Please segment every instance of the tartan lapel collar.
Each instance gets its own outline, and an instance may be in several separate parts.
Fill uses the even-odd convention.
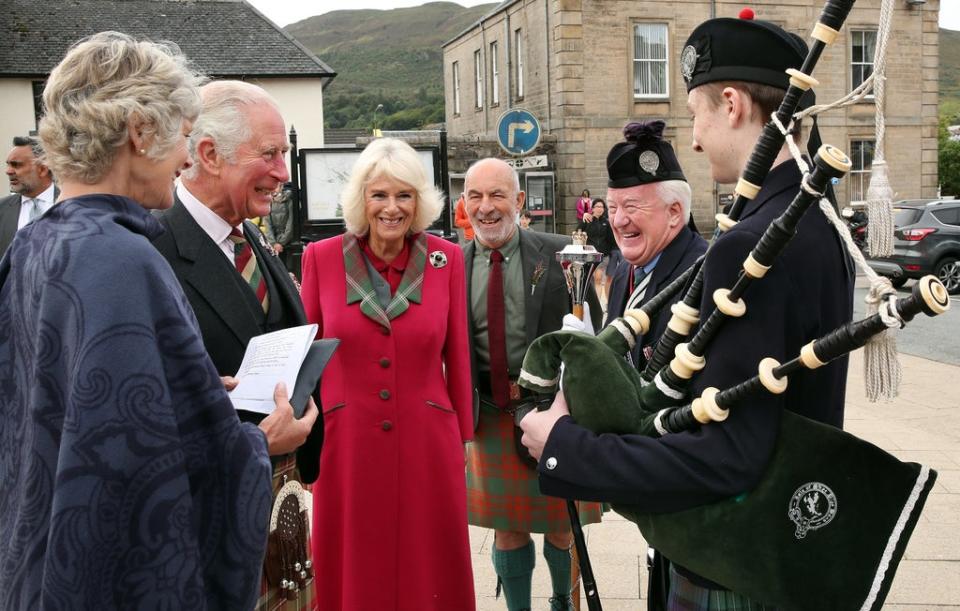
[[[397,290],[386,311],[388,318],[392,319],[406,311],[410,302],[421,303],[424,272],[427,252],[427,243],[426,232],[421,232],[411,241],[409,258],[402,278]]]
[[[362,250],[356,237],[352,234],[345,234],[343,240],[343,251],[347,288],[346,302],[348,305],[359,302],[362,313],[385,328],[391,329],[390,321],[406,311],[410,302],[422,303],[422,291],[427,245],[426,233],[422,232],[411,242],[411,250],[406,269],[396,292],[385,310],[379,303],[364,261]]]

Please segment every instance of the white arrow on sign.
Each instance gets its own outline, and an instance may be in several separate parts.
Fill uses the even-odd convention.
[[[527,134],[533,130],[535,126],[531,121],[528,120],[521,123],[510,123],[508,126],[508,148],[514,148],[514,140],[515,132],[519,130]]]

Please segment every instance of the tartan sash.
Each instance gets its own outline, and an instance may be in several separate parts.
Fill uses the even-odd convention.
[[[411,250],[409,260],[400,283],[390,302],[385,308],[381,306],[365,263],[363,253],[356,236],[348,233],[343,236],[343,254],[347,288],[346,301],[347,305],[359,302],[362,313],[385,328],[391,329],[390,320],[405,312],[411,302],[421,303],[423,282],[427,251],[427,240],[425,232],[421,232],[411,239]]]
[[[237,270],[255,294],[265,313],[269,311],[269,293],[267,289],[266,282],[260,269],[252,248],[240,229],[233,228],[228,238],[234,245],[234,262]]]

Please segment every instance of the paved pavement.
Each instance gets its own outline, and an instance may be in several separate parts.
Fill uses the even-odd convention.
[[[884,608],[891,611],[960,610],[960,394],[956,386],[960,380],[960,367],[910,355],[900,355],[904,373],[899,397],[892,402],[872,404],[863,399],[862,350],[852,354],[847,395],[846,429],[892,453],[903,460],[920,462],[938,470],[938,478],[904,556]],[[592,564],[605,611],[638,610],[646,608],[645,544],[636,528],[616,514],[608,514],[603,523],[586,527]],[[486,529],[470,527],[478,607],[480,611],[505,610],[504,601],[494,599],[496,579],[490,561],[493,533]],[[542,542],[537,536],[538,551],[533,590],[535,611],[549,609],[550,584],[545,562],[540,554]],[[942,341],[958,342],[958,331],[954,329]],[[918,321],[913,326],[921,325],[926,321]]]

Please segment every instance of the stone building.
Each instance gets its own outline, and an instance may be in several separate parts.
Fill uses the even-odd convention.
[[[744,3],[718,0],[507,0],[444,46],[446,123],[450,138],[451,196],[457,195],[462,183],[457,181],[472,159],[492,154],[508,158],[495,141],[498,118],[508,109],[525,108],[539,119],[544,137],[532,155],[546,157],[546,167],[535,168],[539,175],[554,173],[556,231],[569,231],[575,221],[574,202],[585,187],[595,196],[605,194],[605,156],[611,145],[620,139],[622,127],[629,121],[661,119],[667,122],[666,136],[675,147],[694,192],[694,216],[701,230],[712,229],[717,207],[731,196],[733,186],[713,183],[706,159],[690,150],[692,123],[686,107],[686,92],[678,61],[686,38],[696,25],[712,16],[737,16]],[[938,18],[940,0],[897,0],[887,58],[886,156],[890,169],[890,182],[898,198],[935,197],[937,190]],[[871,73],[881,0],[858,0],[835,43],[827,49],[812,74],[822,83],[816,90],[820,104],[840,98]],[[819,117],[822,139],[849,152],[855,169],[836,189],[841,205],[863,200],[869,180],[874,134],[875,102],[870,98]],[[759,19],[775,22],[807,40],[824,4],[823,0],[756,0],[750,4]]]

